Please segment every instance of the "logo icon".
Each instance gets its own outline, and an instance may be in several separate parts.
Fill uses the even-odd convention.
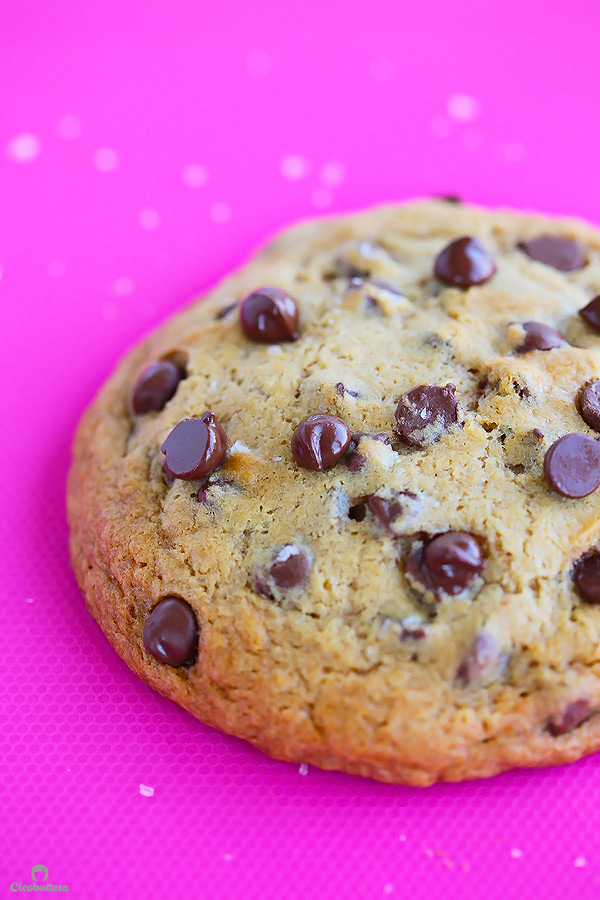
[[[45,882],[48,878],[48,870],[46,866],[41,865],[37,865],[32,867],[31,872],[31,877],[33,882],[39,884]],[[42,877],[38,878],[38,873]]]
[[[45,865],[34,865],[31,869],[31,884],[25,884],[21,882],[13,881],[10,886],[10,890],[14,892],[35,892],[39,891],[48,892],[69,892],[68,885],[48,883],[49,874],[48,869]]]

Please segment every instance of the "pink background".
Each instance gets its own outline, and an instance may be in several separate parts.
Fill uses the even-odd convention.
[[[597,0],[473,2],[271,2],[21,0],[3,4],[0,37],[0,284],[3,432],[0,702],[0,894],[10,896],[11,881],[31,882],[31,866],[45,864],[52,883],[67,884],[75,897],[332,898],[597,898],[600,892],[599,821],[600,757],[552,770],[508,774],[483,782],[418,791],[270,761],[252,748],[208,729],[140,683],[117,658],[87,613],[69,569],[63,496],[71,436],[82,409],[124,350],[155,323],[238,264],[275,229],[300,217],[418,195],[456,192],[471,200],[576,214],[599,222],[598,193],[600,59]]]

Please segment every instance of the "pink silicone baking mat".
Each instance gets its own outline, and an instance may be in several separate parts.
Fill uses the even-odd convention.
[[[575,214],[600,222],[598,200],[600,56],[598,0],[505,0],[501,2],[297,2],[24,0],[2,4],[0,34],[0,284],[3,448],[0,637],[0,893],[12,897],[11,885],[64,885],[75,898],[429,898],[583,900],[600,896],[599,822],[600,756],[561,768],[507,774],[485,781],[417,790],[271,761],[248,745],[210,730],[150,690],[127,670],[87,613],[69,566],[63,495],[72,433],[83,408],[127,347],[176,308],[226,274],[274,231],[298,218],[418,195],[457,194],[474,201]]]

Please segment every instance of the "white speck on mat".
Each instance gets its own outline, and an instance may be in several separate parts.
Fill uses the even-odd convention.
[[[41,143],[39,139],[36,135],[29,133],[24,133],[14,137],[13,139],[9,141],[6,147],[6,152],[8,157],[15,162],[30,162],[36,159],[41,153]]]
[[[216,202],[210,207],[209,215],[212,221],[218,224],[224,224],[231,218],[231,210],[228,204],[221,202]]]
[[[393,891],[393,884],[389,883],[383,886],[383,892],[386,896],[387,895],[391,894]]]
[[[323,165],[320,172],[320,179],[323,185],[331,187],[338,185],[342,182],[345,176],[345,167],[343,163],[338,161],[330,161]]]
[[[93,153],[93,164],[95,168],[104,173],[108,173],[114,171],[117,167],[119,163],[119,158],[117,152],[110,148],[100,148]]]
[[[185,184],[195,188],[204,186],[208,179],[208,171],[204,165],[192,164],[185,167],[182,172],[182,178]]]
[[[306,158],[296,154],[288,154],[281,159],[280,164],[280,172],[283,177],[288,180],[299,180],[304,178],[309,174],[310,168],[310,163]]]
[[[449,96],[446,103],[446,111],[451,118],[461,121],[471,121],[479,116],[481,109],[480,101],[469,95],[461,93],[456,93]]]
[[[146,797],[150,797],[154,796],[154,791],[155,793],[154,787],[149,786],[144,784],[139,784],[139,794]]]
[[[229,853],[225,853],[224,855],[223,853],[223,859],[228,862],[233,860],[233,854]]]
[[[26,603],[31,604],[33,604],[35,601],[35,599],[30,597],[28,598],[26,598]]]
[[[157,228],[160,223],[160,216],[157,210],[150,208],[145,208],[140,211],[138,218],[139,225],[146,230],[152,230]]]
[[[578,868],[582,868],[586,866],[587,864],[587,860],[583,857],[578,857],[573,861],[573,865]]]
[[[511,848],[510,853],[511,858],[514,859],[518,859],[522,857],[523,856],[523,852],[518,848]]]
[[[304,764],[300,764],[298,772],[299,771],[300,776],[306,776],[308,773],[308,765],[303,763]]]
[[[133,279],[127,276],[123,276],[116,279],[107,286],[108,293],[112,296],[127,296],[133,293],[134,287]]]
[[[400,834],[399,837],[399,841],[401,842],[405,842],[407,839],[405,834]]]

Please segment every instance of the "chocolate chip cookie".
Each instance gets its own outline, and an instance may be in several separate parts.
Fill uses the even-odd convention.
[[[208,724],[246,739],[275,757],[415,785],[490,775],[510,767],[547,765],[577,759],[600,745],[600,232],[582,223],[432,201],[385,207],[358,215],[303,224],[288,231],[207,296],[165,324],[125,358],[84,415],[76,436],[68,490],[72,561],[90,610],[119,654],[142,679]]]

